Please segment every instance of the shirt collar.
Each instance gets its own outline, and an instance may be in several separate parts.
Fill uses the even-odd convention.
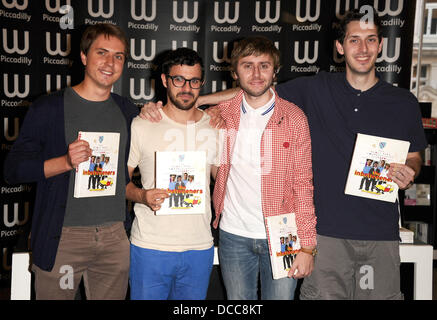
[[[269,90],[271,91],[272,95],[271,99],[263,106],[259,108],[255,109],[250,106],[247,102],[244,95],[243,93],[243,99],[241,105],[241,110],[243,114],[249,114],[265,116],[274,110],[275,102],[275,91],[270,88]]]

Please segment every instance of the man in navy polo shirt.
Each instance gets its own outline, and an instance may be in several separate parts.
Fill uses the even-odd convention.
[[[301,290],[301,299],[401,299],[399,267],[400,263],[399,250],[398,204],[345,195],[344,187],[357,133],[374,135],[410,141],[411,145],[406,164],[392,164],[388,176],[403,189],[408,188],[419,173],[422,161],[419,152],[427,146],[416,97],[406,90],[395,87],[378,78],[375,71],[375,63],[382,46],[378,14],[374,11],[370,20],[366,20],[366,14],[354,11],[346,15],[340,25],[340,34],[336,43],[337,51],[345,57],[346,73],[321,73],[313,77],[304,77],[277,86],[278,94],[301,107],[308,116],[313,144],[313,162],[318,241],[318,253],[313,274],[304,281]],[[332,162],[337,164],[335,171],[329,169]],[[374,114],[380,115],[375,119]]]
[[[336,43],[337,51],[345,57],[346,73],[329,73],[323,72],[311,77],[302,77],[277,85],[276,89],[279,96],[300,106],[308,117],[312,142],[314,182],[314,197],[317,220],[317,253],[314,272],[304,280],[300,294],[300,299],[403,299],[400,289],[399,225],[398,204],[345,195],[344,190],[357,133],[368,134],[409,141],[411,143],[406,164],[391,164],[388,175],[402,189],[409,188],[419,173],[422,161],[419,152],[427,146],[417,100],[409,91],[395,87],[379,78],[375,69],[375,63],[382,46],[382,39],[377,11],[361,13],[357,10],[348,13],[340,23],[340,33]],[[198,98],[198,105],[215,104],[234,96],[238,89],[231,89]],[[154,115],[151,107],[143,109],[142,113],[148,112],[149,118]],[[336,163],[336,169],[332,170],[332,163]]]

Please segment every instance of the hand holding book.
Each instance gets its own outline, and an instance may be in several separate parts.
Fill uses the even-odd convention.
[[[83,162],[88,161],[92,154],[92,151],[88,142],[84,140],[83,140],[78,139],[74,141],[68,146],[67,159],[68,164],[73,168],[71,169],[77,168],[79,164]]]
[[[414,183],[415,171],[407,165],[398,163],[392,163],[387,176],[391,179],[398,185],[400,189],[406,189],[412,185]]]

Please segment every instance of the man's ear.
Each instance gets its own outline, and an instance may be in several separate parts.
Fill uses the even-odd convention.
[[[237,72],[231,71],[231,75],[234,80],[238,80],[238,75],[235,73]]]
[[[383,45],[383,39],[381,36],[381,41],[380,41],[378,50],[378,54],[381,53]]]
[[[167,88],[167,78],[165,74],[163,73],[162,72],[161,77],[162,83],[165,88]]]
[[[337,51],[339,54],[344,55],[344,52],[343,45],[337,40],[336,39],[335,43]]]
[[[83,65],[86,66],[87,64],[87,57],[85,53],[81,51],[80,53],[80,57]]]

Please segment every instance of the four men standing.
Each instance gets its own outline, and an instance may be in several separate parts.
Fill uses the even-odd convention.
[[[405,90],[396,88],[379,79],[375,71],[375,62],[382,45],[377,13],[369,22],[360,12],[352,12],[341,22],[341,32],[336,43],[337,51],[345,56],[346,73],[333,74],[321,73],[313,77],[304,77],[271,87],[279,66],[279,53],[269,40],[259,37],[247,38],[238,43],[232,53],[232,75],[242,88],[199,98],[199,91],[204,81],[202,60],[190,49],[179,49],[170,53],[163,65],[161,79],[167,91],[167,103],[160,112],[161,123],[151,123],[138,118],[132,121],[132,137],[130,141],[130,124],[137,111],[125,99],[110,93],[111,86],[120,76],[127,53],[127,43],[116,27],[90,27],[85,34],[81,46],[81,56],[85,69],[85,79],[79,85],[35,102],[27,115],[20,134],[5,163],[5,177],[10,182],[39,181],[32,231],[37,298],[73,298],[75,291],[64,293],[59,288],[60,268],[70,264],[75,271],[75,283],[84,277],[88,298],[106,298],[123,299],[127,289],[128,243],[122,226],[125,196],[135,202],[135,220],[132,228],[130,278],[132,299],[205,299],[214,253],[210,227],[211,215],[208,189],[206,211],[203,215],[159,216],[154,214],[168,196],[168,191],[154,188],[154,151],[207,150],[206,187],[218,171],[214,194],[216,216],[214,227],[220,226],[220,264],[229,299],[257,299],[258,273],[261,279],[261,297],[267,299],[293,299],[296,278],[306,277],[301,290],[301,299],[402,299],[399,286],[398,212],[393,204],[344,195],[344,181],[338,177],[346,174],[356,133],[364,133],[411,141],[411,145],[406,164],[391,164],[387,175],[403,189],[408,188],[419,173],[421,162],[419,153],[426,145],[416,99]],[[90,130],[87,121],[79,116],[83,108],[87,117],[90,111],[107,115],[110,125],[98,130],[121,132],[118,180],[125,181],[105,206],[97,199],[78,200],[72,197],[73,170],[80,162],[89,161],[91,151],[87,142],[75,139],[79,130]],[[288,279],[272,280],[264,218],[294,211],[302,249],[294,261]],[[224,121],[226,129],[225,139],[219,144],[218,131],[209,126],[210,117],[195,107],[201,104],[219,104],[215,109]],[[358,285],[359,265],[372,265],[377,285],[373,290],[362,291]],[[188,130],[207,131],[207,143],[188,141]],[[129,180],[136,166],[140,169],[143,188],[138,188]],[[375,109],[385,124],[365,117]],[[333,160],[346,172],[332,172],[329,167]],[[396,122],[389,126],[385,120],[396,113]],[[103,251],[96,260],[93,246]],[[105,214],[89,216],[88,212],[101,212]]]

